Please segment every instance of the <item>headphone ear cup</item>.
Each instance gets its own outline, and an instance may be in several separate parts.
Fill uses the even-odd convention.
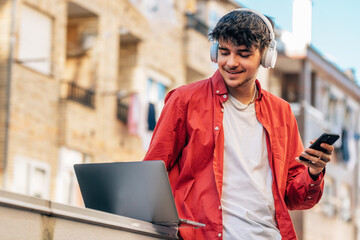
[[[265,49],[262,57],[261,64],[264,68],[274,68],[277,58],[277,52],[274,48],[270,47],[269,47]]]
[[[212,44],[210,50],[210,57],[212,62],[217,63],[218,57],[218,50],[219,44],[220,43],[216,42]]]

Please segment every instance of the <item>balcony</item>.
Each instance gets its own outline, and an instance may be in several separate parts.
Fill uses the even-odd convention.
[[[187,19],[187,23],[186,28],[190,28],[194,29],[200,33],[207,37],[208,35],[209,27],[204,22],[194,15],[192,14],[186,14]]]
[[[129,109],[129,105],[123,102],[121,98],[118,98],[117,101],[117,119],[119,119],[121,121],[126,124],[127,122],[127,118]]]
[[[68,82],[67,89],[67,94],[66,99],[74,101],[79,103],[83,105],[91,108],[95,108],[95,92],[92,90],[83,88],[77,85],[76,83],[72,82]]]
[[[194,76],[199,76],[197,80],[205,78],[210,73],[214,72],[215,69],[212,67],[209,55],[210,49],[211,44],[208,39],[208,31],[209,29],[207,25],[195,15],[187,14],[187,23],[185,27],[186,31],[185,32],[185,59],[188,70],[189,80],[193,81]]]

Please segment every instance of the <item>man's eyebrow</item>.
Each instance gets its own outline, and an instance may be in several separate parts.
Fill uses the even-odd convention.
[[[237,52],[252,52],[252,50],[248,48],[244,49],[238,49]]]

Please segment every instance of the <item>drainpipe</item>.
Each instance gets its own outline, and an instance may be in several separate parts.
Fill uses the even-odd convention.
[[[16,0],[12,0],[11,18],[10,35],[10,45],[9,52],[8,67],[7,71],[8,73],[7,81],[6,104],[6,111],[5,134],[4,152],[3,165],[3,189],[7,190],[7,174],[8,176],[7,170],[8,160],[9,138],[10,117],[11,113],[11,92],[12,72],[12,68],[14,60],[14,48],[16,39],[15,34],[16,9]]]

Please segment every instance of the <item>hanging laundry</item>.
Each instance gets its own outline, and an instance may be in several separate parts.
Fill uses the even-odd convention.
[[[156,117],[155,105],[153,103],[149,103],[148,118],[148,130],[152,131],[155,129],[156,121],[155,115]]]
[[[349,154],[348,143],[348,133],[346,129],[343,129],[342,132],[342,138],[341,136],[342,143],[341,148],[343,160],[346,162],[348,162],[350,158]]]
[[[132,94],[131,93],[130,99],[128,115],[127,124],[128,128],[128,132],[133,135],[138,135],[138,130],[140,115],[140,105],[138,97],[138,94],[134,94],[136,93]]]

